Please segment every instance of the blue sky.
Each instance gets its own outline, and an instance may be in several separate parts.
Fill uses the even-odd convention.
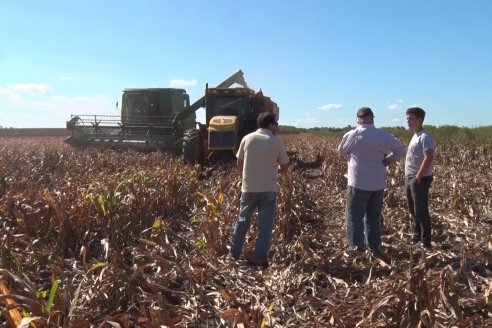
[[[114,105],[121,99],[121,90],[130,87],[181,87],[186,89],[192,101],[202,96],[206,85],[214,86],[239,69],[243,70],[248,85],[272,97],[280,106],[280,124],[302,127],[341,127],[355,124],[355,111],[362,106],[371,106],[375,113],[377,126],[405,126],[405,109],[417,104],[427,110],[426,123],[434,125],[448,124],[471,127],[492,124],[492,35],[492,1],[484,0],[316,0],[294,1],[290,0],[236,1],[214,0],[67,1],[1,0],[0,7],[0,127],[63,127],[70,114],[119,114]],[[203,110],[197,116],[203,118]]]

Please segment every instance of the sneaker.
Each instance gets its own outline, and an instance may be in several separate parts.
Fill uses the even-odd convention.
[[[391,257],[387,255],[388,254],[384,251],[380,249],[374,250],[370,249],[372,250],[369,250],[369,253],[371,257],[380,261],[379,263],[384,266],[390,268],[391,268]]]
[[[246,256],[246,261],[248,265],[250,265],[263,268],[264,269],[268,268],[269,266],[269,262],[267,261],[258,261],[252,257]]]
[[[265,269],[269,267],[269,263],[268,261],[262,262],[254,261],[256,260],[247,259],[247,264],[258,267],[262,267],[260,268]]]
[[[354,259],[365,254],[365,248],[357,247],[354,246],[352,247],[349,246],[345,251],[343,254],[345,254],[343,255],[350,258],[354,258]]]
[[[365,247],[355,246],[349,246],[347,249],[348,252],[353,253],[364,253],[365,251]]]
[[[379,249],[370,249],[369,251],[371,255],[375,256],[376,257],[380,256],[381,254],[381,250]]]
[[[227,258],[228,261],[232,261],[235,262],[239,260],[239,257],[236,257],[234,256],[230,253],[228,253]]]
[[[422,242],[422,247],[428,250],[431,250],[432,248],[431,243],[429,242]]]

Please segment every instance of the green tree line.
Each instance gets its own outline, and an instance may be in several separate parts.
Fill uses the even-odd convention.
[[[462,127],[451,125],[433,126],[435,125],[425,125],[424,127],[432,133],[438,142],[442,140],[448,142],[452,140],[453,142],[462,143],[474,142],[483,143],[490,146],[492,149],[492,125],[476,127]],[[280,125],[280,133],[304,133],[339,136],[340,137],[347,132],[356,127],[350,125],[341,128],[327,127],[301,128],[290,126]],[[395,127],[383,127],[381,128],[392,133],[397,137],[405,141],[410,139],[413,134],[408,128],[401,126]]]

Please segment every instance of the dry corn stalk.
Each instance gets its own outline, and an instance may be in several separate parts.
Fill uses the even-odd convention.
[[[16,327],[20,324],[22,320],[22,316],[19,310],[15,308],[16,303],[15,302],[15,301],[9,298],[5,298],[5,302],[6,306],[11,308],[6,312],[7,319],[9,323],[12,327]],[[0,281],[0,293],[3,295],[10,295],[9,289],[7,287],[4,281]]]

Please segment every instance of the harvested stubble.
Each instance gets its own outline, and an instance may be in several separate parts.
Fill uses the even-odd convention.
[[[403,189],[403,162],[390,170],[384,217],[383,255],[378,258],[365,253],[354,257],[344,251],[344,201],[346,164],[335,153],[339,138],[307,135],[285,135],[284,139],[292,159],[291,173],[280,181],[279,204],[271,254],[271,267],[263,270],[226,260],[227,245],[239,204],[240,180],[233,163],[208,167],[204,175],[197,167],[187,167],[167,154],[93,149],[78,150],[70,148],[55,138],[0,139],[0,281],[5,288],[0,300],[6,309],[2,313],[5,327],[16,321],[12,313],[21,313],[24,321],[35,320],[38,327],[53,325],[70,327],[109,326],[230,327],[323,327],[327,326],[348,327],[466,327],[491,325],[492,255],[490,182],[492,178],[492,149],[479,144],[460,145],[450,141],[440,144],[436,160],[436,177],[431,193],[431,203],[435,246],[430,253],[410,244],[410,221],[406,213]],[[256,227],[255,223],[247,242],[247,252],[254,246]]]

